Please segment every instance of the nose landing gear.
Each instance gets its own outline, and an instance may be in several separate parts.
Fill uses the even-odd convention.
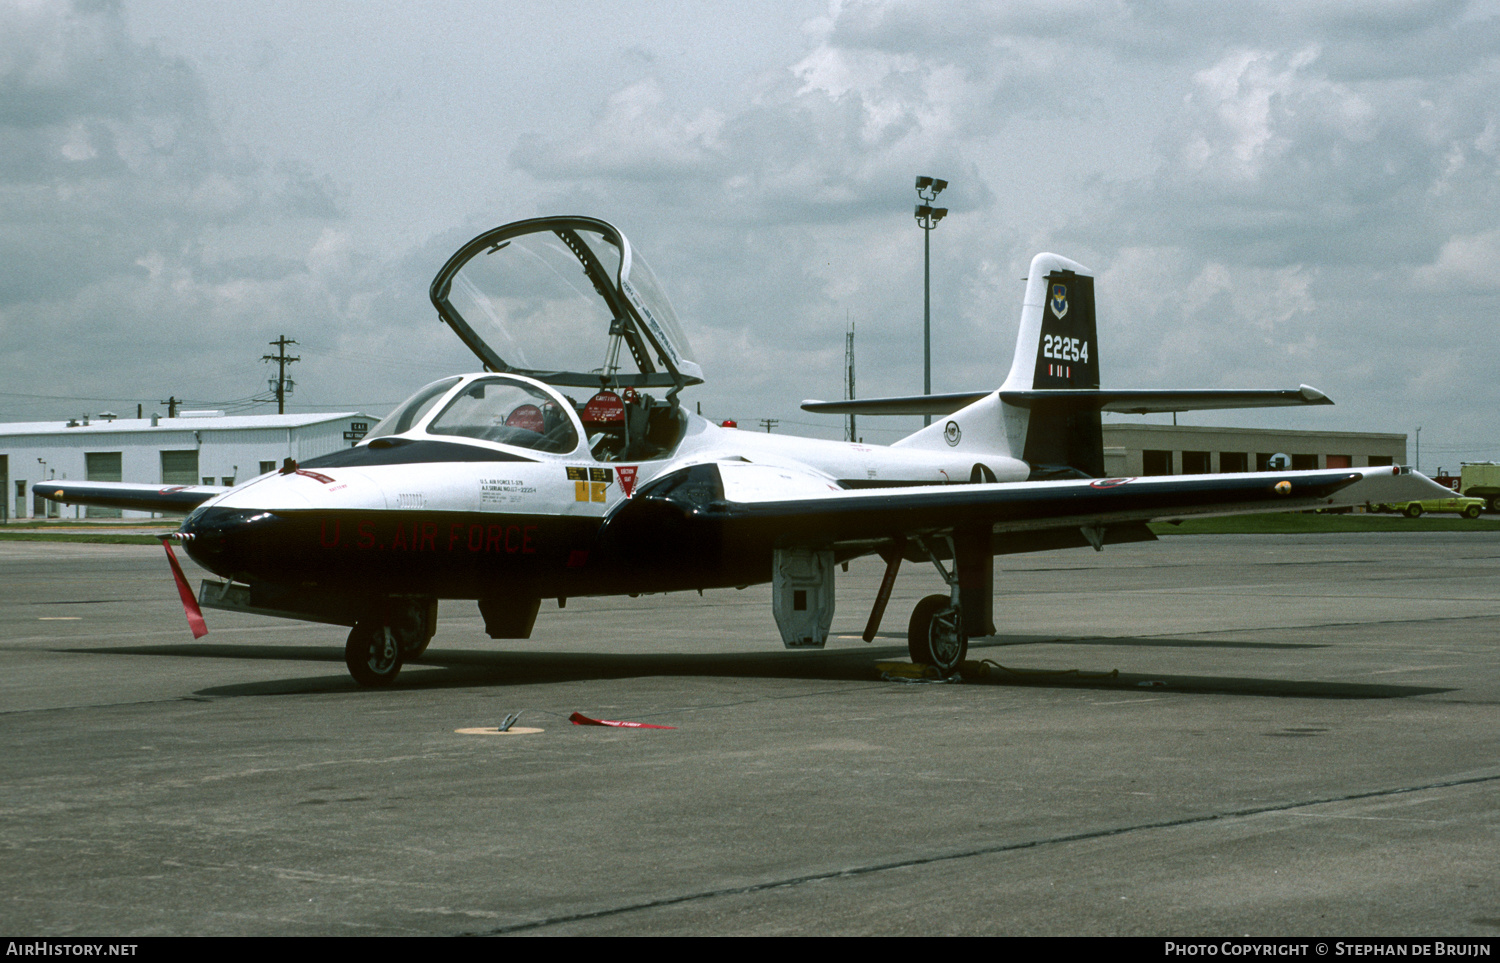
[[[362,686],[373,687],[389,685],[395,680],[401,669],[402,661],[400,649],[394,632],[390,626],[379,620],[368,620],[359,622],[351,631],[345,647],[345,660],[352,677]]]
[[[401,603],[406,600],[394,600],[354,626],[346,642],[345,661],[352,677],[362,686],[375,687],[390,685],[396,679],[404,662],[416,660],[422,655],[435,632],[436,618],[436,599]]]

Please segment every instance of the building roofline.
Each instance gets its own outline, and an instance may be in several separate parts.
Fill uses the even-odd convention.
[[[1374,432],[1249,428],[1184,425],[1136,424],[1114,421],[1107,421],[1102,424],[1103,431],[1114,429],[1130,431],[1145,431],[1150,433],[1187,432],[1198,434],[1247,435],[1256,436],[1284,436],[1314,438],[1361,438],[1394,441],[1406,441],[1409,436],[1405,433],[1382,433]]]
[[[358,418],[372,422],[380,420],[362,412],[350,411],[331,413],[302,413],[271,415],[249,415],[161,418],[153,425],[150,418],[132,419],[93,420],[88,425],[80,424],[69,427],[66,421],[0,423],[0,437],[37,436],[47,435],[76,436],[197,431],[215,431],[265,429],[295,429]]]

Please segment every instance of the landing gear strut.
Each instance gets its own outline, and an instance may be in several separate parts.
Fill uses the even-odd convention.
[[[960,570],[965,567],[968,544],[958,545],[953,538],[947,538],[949,554],[954,560],[952,571],[944,566],[937,553],[923,540],[918,541],[943,579],[950,587],[950,595],[931,595],[921,600],[914,609],[908,628],[908,650],[913,663],[935,666],[944,677],[955,674],[967,654],[968,638],[964,615],[965,592],[961,588]],[[981,624],[979,631],[983,634],[988,627]],[[990,559],[987,553],[981,556],[986,563]],[[988,592],[983,598],[988,608]]]

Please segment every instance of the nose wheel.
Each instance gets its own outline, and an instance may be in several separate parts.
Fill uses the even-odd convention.
[[[948,595],[931,595],[922,599],[914,609],[909,623],[908,636],[909,655],[914,663],[935,666],[944,677],[955,673],[967,654],[968,638],[963,629],[961,611]]]
[[[362,686],[375,687],[388,685],[394,681],[404,663],[417,660],[426,649],[435,632],[437,615],[437,599],[391,599],[371,607],[367,616],[356,624],[349,634],[345,651],[346,664],[353,678]]]
[[[373,687],[385,686],[394,682],[402,666],[402,656],[395,631],[387,624],[381,621],[361,621],[351,631],[346,644],[345,654],[346,664],[353,678],[362,686]]]

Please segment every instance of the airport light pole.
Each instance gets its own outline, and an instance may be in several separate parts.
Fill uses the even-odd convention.
[[[947,181],[923,175],[916,178],[915,186],[920,202],[915,209],[915,215],[918,225],[924,232],[924,395],[931,395],[930,310],[930,232],[948,212],[948,208],[938,208],[931,206],[931,202],[948,185]],[[924,415],[924,426],[931,424],[931,415]]]

